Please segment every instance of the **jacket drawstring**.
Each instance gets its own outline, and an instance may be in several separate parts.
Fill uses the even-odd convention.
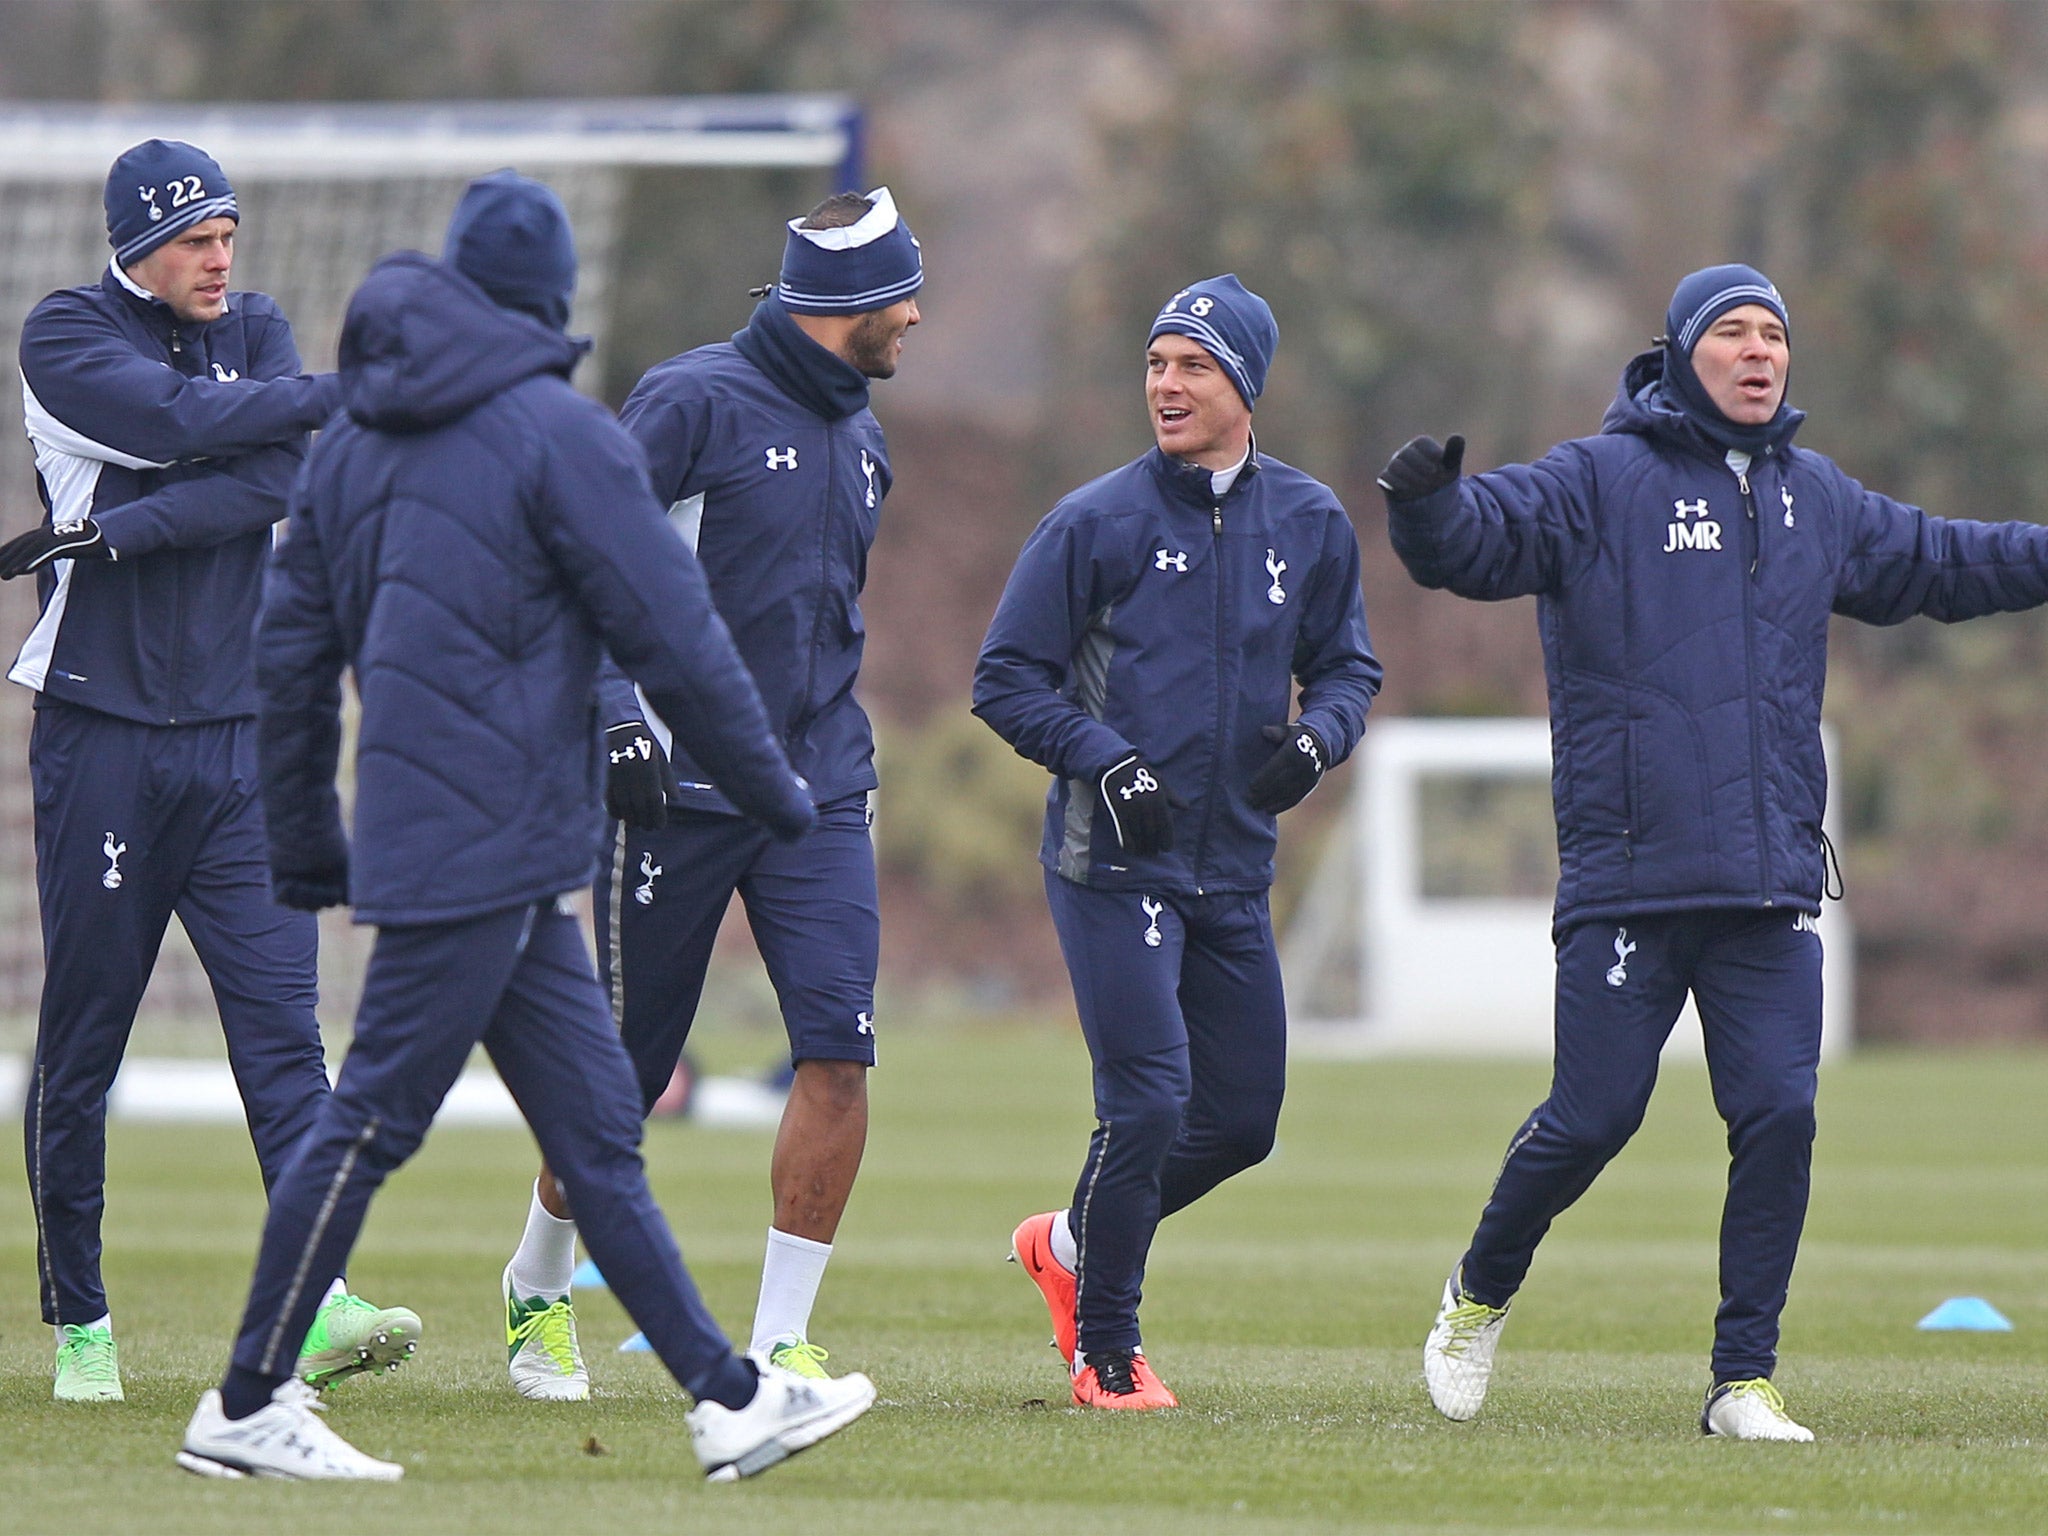
[[[1821,830],[1820,839],[1823,855],[1823,899],[1839,901],[1844,899],[1846,887],[1838,854],[1826,832]]]

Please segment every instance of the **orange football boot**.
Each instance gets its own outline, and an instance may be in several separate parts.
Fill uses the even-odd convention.
[[[1149,1410],[1178,1407],[1178,1400],[1150,1368],[1140,1350],[1091,1352],[1084,1357],[1082,1368],[1073,1376],[1072,1399],[1077,1406],[1117,1410]]]
[[[1013,1231],[1011,1261],[1018,1262],[1040,1290],[1048,1308],[1054,1332],[1054,1344],[1071,1368],[1075,1357],[1077,1286],[1075,1274],[1055,1257],[1051,1243],[1052,1225],[1061,1215],[1055,1211],[1029,1217]]]

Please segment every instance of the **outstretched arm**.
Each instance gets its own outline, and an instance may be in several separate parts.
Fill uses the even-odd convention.
[[[1552,590],[1591,539],[1590,470],[1573,444],[1562,445],[1536,464],[1507,466],[1478,476],[1460,478],[1463,441],[1454,436],[1443,449],[1428,438],[1414,439],[1391,460],[1380,482],[1387,496],[1390,538],[1396,553],[1418,584],[1481,600],[1500,600]]]
[[[2048,527],[2026,522],[1993,523],[1939,518],[1867,490],[1843,474],[1844,546],[1833,607],[1836,612],[1874,624],[1890,625],[1919,614],[1950,623],[1995,612],[2019,611],[2048,602]]]

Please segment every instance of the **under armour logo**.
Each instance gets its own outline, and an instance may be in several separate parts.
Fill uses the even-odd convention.
[[[798,466],[798,452],[795,446],[783,448],[770,447],[765,450],[766,466],[769,471],[786,470],[795,470]]]
[[[878,503],[876,481],[877,467],[871,460],[864,447],[860,453],[860,464],[866,480],[865,506],[871,509],[876,507]],[[791,467],[794,468],[794,450],[791,450]]]
[[[215,362],[211,365],[216,382],[223,383],[237,381],[240,377],[238,370],[224,368],[222,364]]]
[[[1696,517],[1705,517],[1709,510],[1708,503],[1704,497],[1691,501],[1680,499],[1674,500],[1674,510],[1677,517],[1682,519],[1689,515]]]
[[[1164,910],[1163,904],[1148,896],[1141,897],[1141,907],[1148,919],[1148,926],[1143,935],[1143,942],[1149,947],[1159,947],[1164,940],[1158,925],[1158,919]]]
[[[1309,759],[1320,776],[1324,767],[1315,735],[1304,730],[1297,737],[1295,743],[1297,750]]]
[[[650,737],[643,735],[636,735],[622,747],[610,750],[609,755],[610,762],[615,765],[634,760],[651,761],[653,756],[653,743]]]
[[[1818,919],[1814,914],[1800,913],[1795,918],[1792,931],[1807,933],[1819,937]]]
[[[1187,572],[1189,555],[1185,552],[1174,552],[1170,554],[1164,549],[1155,551],[1155,568],[1161,571],[1171,570],[1176,572],[1183,573]]]
[[[1612,987],[1620,987],[1627,982],[1627,961],[1638,945],[1626,941],[1626,928],[1619,928],[1614,946],[1618,962],[1606,971],[1606,981]]]
[[[1789,489],[1781,486],[1780,494],[1784,509],[1784,527],[1791,528],[1796,527],[1794,515],[1794,498]]]
[[[86,520],[82,518],[52,523],[52,533],[59,537],[71,537],[82,533],[86,524]]]
[[[157,206],[158,189],[151,187],[138,187],[139,198],[148,205],[150,222],[160,221],[163,216],[163,210]]]
[[[116,890],[122,885],[124,877],[118,866],[119,859],[127,850],[127,844],[123,842],[117,843],[113,834],[110,830],[105,837],[102,852],[109,862],[109,867],[101,876],[102,885],[109,890]]]
[[[1268,548],[1265,565],[1272,582],[1266,594],[1268,601],[1276,605],[1284,604],[1287,595],[1280,582],[1280,577],[1288,568],[1287,563],[1278,559],[1275,550]]]
[[[640,873],[644,878],[642,883],[634,890],[634,898],[637,903],[644,906],[652,905],[654,898],[654,880],[664,872],[664,867],[653,862],[651,851],[644,851],[640,865]]]
[[[1135,772],[1132,782],[1116,791],[1128,803],[1136,794],[1153,792],[1159,790],[1159,783],[1149,770],[1140,766]]]
[[[857,1013],[857,1032],[864,1035],[872,1036],[874,1033],[873,1012],[863,1011]]]

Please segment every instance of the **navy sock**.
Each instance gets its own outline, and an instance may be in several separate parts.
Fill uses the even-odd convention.
[[[228,1419],[235,1420],[246,1418],[269,1404],[276,1389],[291,1378],[287,1376],[266,1376],[232,1365],[221,1383],[223,1412]]]
[[[693,1395],[700,1400],[710,1400],[736,1411],[745,1407],[752,1401],[758,1389],[759,1373],[751,1362],[735,1354],[730,1354],[702,1380],[690,1384]]]

